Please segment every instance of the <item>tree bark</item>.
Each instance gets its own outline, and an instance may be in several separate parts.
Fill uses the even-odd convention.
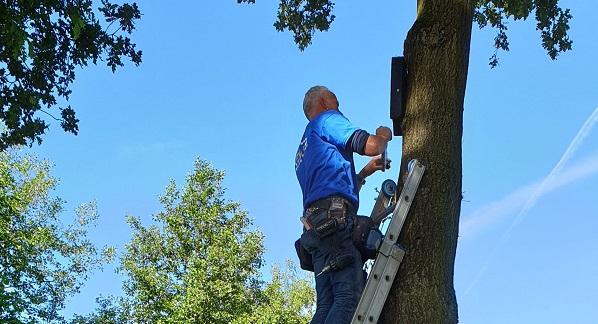
[[[406,38],[404,50],[408,73],[406,113],[403,125],[404,133],[401,168],[404,180],[407,162],[412,159],[420,160],[427,168],[398,241],[406,248],[406,253],[386,303],[380,322],[385,324],[438,323],[458,323],[457,303],[453,283],[454,266],[462,195],[462,151],[463,107],[468,69],[473,7],[469,0],[418,0],[417,18]]]

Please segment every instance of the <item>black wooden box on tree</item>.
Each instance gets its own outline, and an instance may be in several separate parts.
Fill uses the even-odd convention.
[[[390,117],[393,122],[393,134],[396,136],[403,136],[402,122],[405,114],[406,98],[406,88],[407,72],[404,57],[392,57],[391,66],[391,81],[390,104]]]

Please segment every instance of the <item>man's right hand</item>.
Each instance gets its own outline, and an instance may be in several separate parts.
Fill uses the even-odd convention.
[[[376,135],[382,137],[388,141],[391,141],[392,139],[392,132],[389,127],[381,126],[376,129]]]

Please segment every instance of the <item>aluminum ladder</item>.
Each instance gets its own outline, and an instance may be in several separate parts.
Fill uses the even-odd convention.
[[[425,166],[416,160],[411,160],[408,167],[409,173],[402,191],[396,203],[392,203],[391,198],[396,190],[396,186],[392,180],[386,180],[383,184],[371,215],[375,225],[379,225],[386,216],[392,211],[392,218],[383,240],[378,249],[377,255],[351,322],[353,324],[375,324],[378,320],[405,253],[404,248],[399,245],[397,241],[407,215],[425,170]]]

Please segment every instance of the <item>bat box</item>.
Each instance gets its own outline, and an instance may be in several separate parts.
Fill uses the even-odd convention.
[[[406,98],[406,89],[407,71],[404,57],[392,57],[391,68],[391,81],[390,104],[390,117],[393,123],[393,132],[395,136],[403,136],[402,122],[405,114]]]

